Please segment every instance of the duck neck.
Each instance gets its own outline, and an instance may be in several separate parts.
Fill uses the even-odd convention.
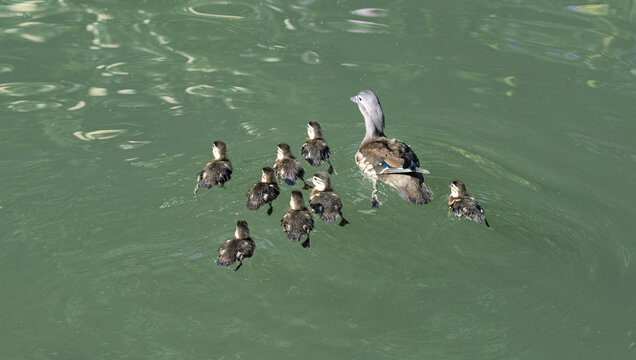
[[[366,132],[364,135],[364,139],[362,139],[362,142],[384,136],[384,116],[380,121],[382,125],[382,128],[378,128],[373,120],[368,119],[364,118],[364,124],[366,128]]]
[[[364,137],[363,142],[372,139],[380,137],[384,137],[385,135],[383,131],[384,127],[384,118],[383,114],[375,117],[365,116],[365,124],[366,132]]]

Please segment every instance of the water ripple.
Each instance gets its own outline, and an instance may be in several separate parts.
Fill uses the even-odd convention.
[[[10,83],[0,84],[0,95],[20,97],[35,95],[45,93],[62,89],[65,87],[59,84],[36,82],[16,82],[14,83]]]
[[[71,27],[63,24],[47,24],[39,22],[25,22],[19,24],[15,27],[5,29],[4,32],[8,34],[14,34],[24,39],[38,43],[42,43],[52,38],[71,30]]]
[[[123,135],[127,131],[120,129],[109,129],[105,130],[98,130],[87,132],[77,131],[72,134],[79,139],[84,141],[99,140],[105,140],[114,138]]]
[[[61,103],[52,101],[23,100],[11,102],[7,107],[10,109],[17,112],[29,112],[43,110],[49,110],[59,108],[63,106]]]
[[[385,9],[379,8],[360,8],[362,9],[357,9],[352,11],[351,14],[367,17],[385,17],[389,15],[389,11]]]
[[[210,13],[198,10],[197,10],[193,7],[189,7],[184,10],[189,13],[194,15],[207,17],[223,19],[229,19],[234,20],[241,19],[245,18],[243,16],[235,15],[220,14]]]
[[[352,19],[348,19],[347,22],[349,24],[344,30],[353,33],[378,34],[388,33],[388,25],[369,21],[365,21]]]
[[[0,64],[0,74],[8,72],[14,71],[14,66],[6,64]]]

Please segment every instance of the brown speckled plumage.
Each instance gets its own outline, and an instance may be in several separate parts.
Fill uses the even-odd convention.
[[[355,156],[356,163],[362,172],[373,182],[372,203],[373,208],[382,205],[377,198],[377,179],[395,188],[403,199],[410,203],[419,204],[425,204],[433,200],[434,196],[432,191],[428,188],[424,181],[423,174],[429,174],[427,170],[420,168],[419,158],[408,145],[396,139],[386,137],[384,133],[384,115],[379,101],[376,95],[369,90],[365,90],[350,99],[357,104],[365,120],[366,133],[359,149]]]
[[[476,200],[467,193],[465,185],[461,180],[454,180],[449,186],[451,190],[451,194],[448,199],[448,204],[451,210],[459,217],[465,217],[477,223],[484,223],[489,228],[489,224],[485,217],[484,209],[476,202]]]
[[[228,266],[238,261],[239,265],[235,269],[236,272],[242,265],[243,259],[252,257],[255,247],[255,243],[249,236],[249,229],[246,221],[241,220],[237,222],[235,233],[235,237],[228,240],[222,244],[218,251],[217,264],[220,266]]]
[[[275,171],[277,178],[289,185],[294,185],[298,180],[302,181],[304,185],[303,189],[311,189],[306,183],[303,177],[305,172],[300,162],[291,154],[291,150],[288,144],[280,143],[277,149],[277,158],[275,161],[273,168]]]
[[[309,204],[316,214],[320,215],[321,219],[326,223],[334,223],[339,217],[343,217],[338,225],[343,226],[349,223],[342,214],[342,209],[343,205],[341,200],[331,187],[330,179],[327,173],[323,172],[317,172],[311,179],[315,186],[310,195]]]
[[[269,208],[266,214],[271,215],[273,208],[271,203],[277,198],[280,192],[276,179],[274,170],[269,167],[262,168],[262,176],[261,181],[258,182],[251,187],[247,194],[247,208],[251,210],[258,210],[263,204],[268,204]]]
[[[223,184],[231,179],[232,170],[232,166],[226,155],[227,152],[225,143],[221,141],[215,141],[213,147],[214,160],[207,163],[204,167],[202,171],[197,174],[197,183],[194,192],[196,194],[199,188],[209,189],[217,185],[223,188]]]
[[[314,221],[312,216],[308,209],[304,205],[304,201],[302,193],[298,190],[294,190],[291,195],[290,204],[290,209],[285,214],[281,220],[281,226],[291,241],[298,241],[305,236],[307,236],[306,240],[301,245],[305,248],[310,248],[310,240],[309,235],[314,227]]]
[[[321,166],[325,161],[329,163],[329,167],[328,170],[329,174],[334,174],[334,169],[329,160],[331,153],[326,141],[322,136],[322,130],[320,124],[317,122],[308,122],[308,137],[301,148],[301,156],[312,166]]]

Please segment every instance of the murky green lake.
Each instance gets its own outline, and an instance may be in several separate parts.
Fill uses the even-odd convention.
[[[2,185],[0,189],[0,359],[632,359],[636,357],[636,247],[632,188],[636,180],[636,3],[632,1],[328,1],[142,1],[6,0],[0,2],[0,121]],[[272,216],[245,209],[245,193],[260,176],[260,168],[273,165],[278,142],[288,142],[298,157],[308,121],[319,121],[332,150],[333,184],[343,201],[349,226],[326,225],[317,219],[309,251],[289,242],[279,225],[295,186],[282,185]],[[365,132],[362,116],[348,98],[364,88],[376,91],[385,110],[387,135],[408,142],[430,173],[425,179],[437,197],[430,205],[408,205],[388,186],[380,185],[381,208],[371,209],[371,183],[363,177],[352,159]],[[238,272],[215,265],[216,252],[241,218],[247,220],[257,249]],[[212,141],[225,140],[235,171],[227,186],[193,194],[196,174],[211,157]],[[448,184],[459,177],[485,209],[491,228],[454,217],[447,208]],[[304,163],[308,176],[317,170]]]

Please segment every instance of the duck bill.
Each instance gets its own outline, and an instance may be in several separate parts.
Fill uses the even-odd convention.
[[[312,183],[313,183],[313,178],[311,177],[309,178],[307,178],[306,181]]]
[[[352,96],[351,98],[350,96],[350,100],[355,103],[357,103],[357,99],[356,96]]]

